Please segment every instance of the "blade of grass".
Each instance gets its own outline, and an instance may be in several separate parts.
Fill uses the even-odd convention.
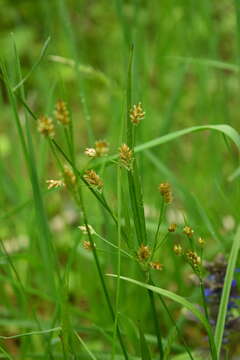
[[[203,314],[191,303],[184,298],[174,293],[164,289],[144,283],[141,282],[127,277],[121,276],[120,278],[125,281],[129,282],[154,292],[170,299],[178,303],[192,312],[204,327],[207,332],[210,341],[214,351],[214,360],[218,359],[217,358],[216,348],[215,345],[214,340],[212,337],[212,330],[210,325]],[[106,274],[109,276],[117,278],[116,277],[116,275],[112,274]]]
[[[215,330],[215,340],[217,351],[218,358],[220,355],[224,330],[227,313],[227,310],[229,299],[231,288],[237,261],[240,247],[240,226],[239,226],[235,235],[232,246],[230,254],[228,261],[227,271],[225,276],[223,290],[222,292],[220,306],[219,306],[217,322]]]

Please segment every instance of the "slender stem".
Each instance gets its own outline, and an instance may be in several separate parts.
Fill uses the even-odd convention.
[[[203,279],[202,281],[201,275],[199,278],[200,282],[200,286],[203,303],[204,311],[206,319],[209,324],[210,328],[210,331],[208,335],[208,339],[211,353],[212,357],[212,359],[216,360],[218,359],[216,351],[216,347],[215,345],[213,333],[211,327],[208,311],[206,298],[204,290]]]
[[[162,341],[162,337],[160,328],[158,320],[158,316],[157,314],[155,301],[153,292],[150,290],[148,290],[148,293],[151,305],[153,318],[155,328],[155,332],[157,337],[158,346],[159,350],[159,359],[162,360],[164,357],[164,353]],[[151,277],[149,283],[152,285]]]
[[[163,219],[165,207],[165,203],[163,198],[162,197],[161,207],[159,217],[158,224],[155,236],[153,248],[152,252],[152,256],[153,258],[157,245],[158,237],[161,224]]]

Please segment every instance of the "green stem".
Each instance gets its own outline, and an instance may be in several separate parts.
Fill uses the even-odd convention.
[[[161,224],[163,219],[165,207],[165,203],[163,198],[162,197],[161,207],[160,211],[158,224],[154,240],[154,243],[152,252],[152,256],[153,258],[157,245],[159,232]]]
[[[206,319],[209,324],[210,329],[211,329],[209,333],[208,334],[208,339],[211,353],[212,357],[213,360],[218,360],[218,358],[216,350],[213,333],[211,327],[208,311],[206,297],[205,297],[203,281],[201,277],[199,277],[200,282],[200,286],[202,298],[203,306]]]

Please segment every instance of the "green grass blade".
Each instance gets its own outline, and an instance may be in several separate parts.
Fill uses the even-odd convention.
[[[237,261],[240,247],[240,227],[238,227],[236,234],[234,238],[230,254],[228,261],[227,271],[225,277],[223,290],[222,292],[220,306],[218,312],[218,317],[215,332],[215,340],[217,351],[218,357],[220,354],[225,324],[227,314],[227,310],[229,299],[231,288]]]
[[[24,84],[29,78],[40,63],[45,54],[48,47],[49,43],[51,39],[52,38],[48,37],[44,44],[42,48],[39,56],[26,76],[13,88],[13,92],[14,92]]]
[[[121,276],[122,280],[126,281],[152,291],[157,294],[159,294],[176,302],[186,308],[194,314],[199,321],[204,327],[207,332],[212,345],[215,351],[215,346],[214,341],[212,338],[212,331],[211,327],[205,317],[200,310],[197,309],[192,303],[188,301],[184,298],[174,293],[164,289],[144,283],[141,282],[127,277]],[[116,277],[116,275],[110,274],[106,274],[109,276],[117,278]],[[216,355],[215,353],[215,357],[216,359]]]
[[[92,360],[97,360],[97,359],[94,354],[93,354],[89,348],[80,336],[75,330],[74,333],[76,336],[78,340],[81,344],[89,356]]]

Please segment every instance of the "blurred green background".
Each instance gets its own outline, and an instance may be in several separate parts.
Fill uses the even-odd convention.
[[[137,143],[141,143],[185,127],[208,124],[228,124],[239,130],[239,99],[240,28],[239,1],[225,0],[160,0],[143,1],[105,0],[41,0],[29,1],[0,0],[0,56],[7,64],[12,84],[17,85],[13,44],[15,40],[21,61],[23,76],[27,75],[37,61],[46,40],[51,37],[43,57],[25,83],[27,103],[37,115],[44,114],[52,115],[55,102],[58,98],[66,99],[74,121],[77,159],[80,169],[86,161],[82,151],[99,139],[106,139],[110,144],[111,153],[115,153],[119,146],[120,123],[125,103],[125,88],[130,47],[134,44],[134,102],[142,101],[146,114],[145,119],[138,128]],[[189,135],[144,153],[138,156],[142,173],[146,216],[150,236],[157,220],[159,205],[156,186],[163,181],[169,181],[173,186],[175,201],[168,213],[168,221],[182,221],[183,212],[197,233],[207,239],[206,257],[210,259],[219,251],[228,251],[239,219],[239,178],[229,181],[229,177],[238,166],[238,151],[219,134],[204,132]],[[44,285],[40,272],[41,264],[36,245],[37,231],[32,201],[32,192],[5,88],[1,81],[0,112],[0,201],[1,213],[0,236],[21,273],[23,282],[44,293]],[[70,249],[76,246],[70,284],[70,295],[73,306],[72,313],[84,318],[86,323],[104,324],[107,315],[99,310],[104,302],[94,285],[96,274],[90,255],[76,245],[79,239],[79,216],[69,195],[65,192],[48,194],[45,199],[45,205],[60,261],[64,266]],[[2,329],[10,334],[18,332],[20,327],[27,327],[17,309],[14,291],[8,281],[13,275],[3,270],[0,280],[4,287],[4,299],[0,305]],[[58,171],[49,153],[47,144],[37,133],[35,123],[31,123],[37,165],[43,192],[46,188],[45,180],[58,177]],[[185,295],[192,294],[191,284],[178,282],[180,276],[169,245],[162,259],[165,267],[165,274],[155,276],[162,287],[173,289]],[[116,230],[90,195],[86,193],[90,224],[107,237],[116,239]],[[107,197],[112,205],[116,207],[116,174],[111,167],[104,171],[104,179]],[[46,305],[39,294],[31,295],[42,322],[48,321],[52,310],[52,303]],[[125,313],[137,319],[139,315],[139,308],[135,306],[137,290],[129,289],[135,294],[127,304],[122,300]],[[111,253],[104,252],[102,263],[107,270],[114,271],[116,259]],[[142,315],[145,320],[149,317],[146,303],[142,308]],[[102,340],[97,335],[94,347],[99,348]],[[68,60],[80,63],[78,72]],[[11,343],[14,353],[20,344]],[[1,262],[3,268],[8,262],[3,256]],[[89,268],[89,272],[81,276],[84,267]],[[23,109],[19,105],[19,112],[23,117]],[[145,331],[153,331],[150,324]],[[59,143],[63,138],[58,134]],[[198,342],[193,336],[193,343]]]

